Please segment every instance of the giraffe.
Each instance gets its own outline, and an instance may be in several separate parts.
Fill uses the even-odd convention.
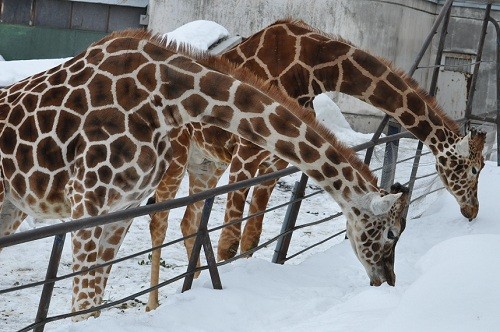
[[[32,76],[0,91],[0,170],[3,193],[1,221],[12,233],[21,221],[17,216],[26,214],[41,218],[77,219],[83,217],[100,215],[138,205],[156,189],[173,157],[172,137],[179,134],[175,130],[191,123],[201,123],[219,127],[253,142],[286,161],[295,164],[310,176],[338,202],[348,219],[348,233],[355,254],[364,267],[372,285],[379,285],[384,282],[394,285],[394,250],[405,224],[402,214],[408,203],[405,187],[395,186],[391,192],[378,188],[375,177],[350,149],[339,143],[333,135],[291,99],[271,87],[267,87],[247,70],[237,69],[224,59],[163,46],[161,37],[142,30],[129,30],[108,35],[74,58],[54,68]],[[72,232],[73,270],[77,271],[114,259],[130,224],[130,220]],[[99,268],[74,277],[72,311],[77,312],[97,306],[101,303],[110,269]],[[81,313],[72,319],[77,320],[100,315],[95,313]]]
[[[478,214],[477,185],[480,172],[484,165],[482,151],[485,139],[484,133],[474,133],[461,137],[456,123],[447,116],[437,104],[435,98],[431,97],[412,79],[385,60],[375,56],[336,36],[329,35],[314,28],[301,21],[287,19],[278,21],[249,37],[221,56],[241,68],[249,69],[267,84],[276,86],[305,107],[312,110],[312,99],[322,92],[335,91],[350,95],[376,107],[392,117],[429,147],[435,156],[437,171],[446,188],[456,199],[464,216],[470,220]],[[230,163],[230,183],[285,168],[287,163],[241,138],[236,138],[236,147],[232,147],[233,159]],[[258,244],[262,228],[263,214],[248,219],[241,237],[241,223],[223,228],[218,245],[218,260],[225,260],[235,255],[239,245],[242,253],[252,249]],[[212,153],[214,146],[198,143],[197,138],[203,138],[201,142],[207,142],[212,135],[223,136],[222,130],[204,126],[205,133],[198,133],[191,145],[191,149],[197,149],[204,157],[205,170],[209,169],[205,164],[223,161],[217,169],[217,174],[221,174],[228,161],[226,156],[220,159]],[[242,218],[248,188],[228,194],[224,224]],[[256,185],[250,202],[249,215],[264,211],[277,180]],[[188,206],[181,225],[184,236],[196,232],[201,215],[201,208],[200,204]],[[165,220],[153,214],[151,225],[152,244],[157,247],[164,241],[165,233],[154,231],[159,228],[166,231]],[[220,176],[207,171],[202,174],[197,172],[197,187],[193,192],[205,190],[214,186]],[[169,183],[170,175],[168,169],[155,196],[156,201],[163,201],[175,197],[161,189]],[[160,256],[159,251],[153,255],[151,285],[157,285]],[[158,307],[157,290],[150,293],[148,308]],[[189,159],[189,168],[195,168],[196,160]],[[187,250],[189,256],[191,250],[188,245]]]

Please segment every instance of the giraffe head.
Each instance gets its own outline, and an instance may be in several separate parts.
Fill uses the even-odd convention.
[[[477,216],[479,208],[479,204],[477,196],[477,188],[479,175],[484,165],[484,158],[482,152],[485,142],[486,134],[472,129],[466,136],[460,138],[448,149],[436,155],[436,168],[439,175],[448,191],[455,197],[460,206],[462,215],[471,220]]]
[[[404,212],[408,204],[409,193],[409,189],[397,183],[391,187],[391,192],[373,193],[366,194],[363,198],[367,202],[362,202],[357,206],[365,206],[364,211],[357,208],[352,208],[352,213],[348,213],[347,216],[350,220],[347,224],[347,234],[355,253],[365,269],[370,279],[370,285],[374,286],[378,286],[385,282],[392,286],[395,286],[395,275],[394,270],[395,248],[399,238],[404,230],[406,225],[406,221],[404,217]]]

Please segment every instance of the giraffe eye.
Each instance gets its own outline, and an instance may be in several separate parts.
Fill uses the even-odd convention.
[[[397,238],[391,229],[390,231],[389,229],[387,236],[387,238],[391,240],[395,240]]]
[[[478,173],[478,169],[477,171],[476,167],[472,167],[471,171],[472,173],[472,174],[476,175]]]

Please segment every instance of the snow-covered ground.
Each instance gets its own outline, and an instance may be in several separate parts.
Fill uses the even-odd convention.
[[[498,190],[500,179],[500,168],[488,161],[480,177],[479,198],[481,205],[478,217],[471,223],[461,216],[457,204],[451,195],[442,190],[412,204],[407,227],[398,244],[396,255],[397,286],[370,287],[365,271],[353,253],[349,243],[342,236],[327,242],[281,265],[271,264],[274,244],[256,253],[253,258],[241,260],[219,268],[224,290],[213,290],[208,273],[203,272],[190,291],[180,294],[182,280],[160,289],[160,308],[150,313],[144,313],[146,295],[123,306],[103,311],[101,317],[76,324],[67,320],[47,324],[46,331],[188,331],[367,331],[496,331],[500,325],[500,288],[497,283],[500,272],[500,224],[497,220]],[[5,249],[0,254],[0,289],[43,279],[53,239],[44,239]],[[0,295],[0,331],[15,331],[31,323],[35,316],[41,287]],[[147,287],[149,283],[148,259],[146,255],[113,266],[104,300],[116,300]],[[353,132],[329,99],[322,96],[315,101],[319,120],[331,125],[335,117],[335,134],[351,146],[367,140],[372,136]],[[346,219],[339,219],[294,233],[289,254],[294,253],[344,228]],[[302,204],[298,224],[318,220],[340,210],[327,194],[319,194]],[[150,247],[148,219],[144,217],[135,219],[118,256],[124,256]],[[163,249],[165,266],[161,268],[161,281],[186,271],[187,261],[183,245],[179,244]],[[56,283],[49,316],[68,312],[71,300],[71,279]],[[285,210],[281,209],[266,214],[262,242],[279,233]],[[288,201],[291,187],[300,176],[296,174],[283,178],[273,194],[270,207]],[[179,223],[184,209],[176,209],[171,212],[167,241],[180,237]],[[418,181],[414,197],[441,186],[436,175]],[[222,224],[225,198],[217,196],[209,227]],[[65,245],[59,275],[69,273],[71,269],[71,252],[69,235]],[[399,159],[414,155],[416,141],[407,139],[400,142]],[[397,180],[405,183],[411,170],[411,160],[398,165]],[[434,170],[433,156],[423,156],[419,176]],[[59,221],[34,222],[30,217],[21,227],[20,231],[52,224]],[[375,150],[372,169],[379,167],[383,157],[383,147]],[[185,180],[177,197],[187,195],[187,185]],[[215,251],[218,237],[216,231],[211,236]],[[317,187],[311,184],[306,191],[315,192]],[[227,184],[227,172],[220,183]],[[14,71],[21,72],[23,68],[10,67]],[[4,72],[0,69],[0,82]]]

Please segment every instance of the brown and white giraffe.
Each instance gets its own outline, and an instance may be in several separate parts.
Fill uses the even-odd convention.
[[[239,67],[249,69],[267,83],[278,87],[306,107],[311,108],[313,98],[318,94],[329,91],[338,91],[355,97],[377,107],[395,119],[404,127],[427,145],[435,155],[438,173],[446,187],[457,199],[463,215],[470,219],[475,218],[478,212],[477,187],[479,173],[484,164],[482,154],[485,139],[484,134],[460,137],[457,124],[444,114],[433,98],[429,96],[409,77],[385,61],[337,37],[326,34],[300,21],[283,20],[275,23],[248,38],[231,50],[221,56]],[[189,160],[189,169],[195,172],[196,187],[190,186],[191,193],[202,191],[214,186],[229,162],[231,166],[229,182],[239,181],[252,177],[257,173],[262,174],[285,168],[288,164],[240,137],[230,138],[219,129],[207,125],[197,129],[191,144],[191,153],[198,157]],[[248,219],[242,236],[240,223],[223,229],[218,246],[218,259],[224,260],[234,256],[241,242],[241,252],[246,252],[258,244],[262,228],[263,214]],[[248,188],[228,194],[225,218],[225,223],[242,218]],[[255,185],[249,209],[249,215],[264,211],[276,181]],[[188,235],[196,232],[202,209],[202,204],[188,206],[181,224],[183,234]],[[179,181],[180,173],[172,174],[168,169],[155,196],[157,202],[173,198],[176,192],[171,185],[173,177]],[[160,245],[165,238],[166,222],[161,215],[152,216],[151,231],[153,247]],[[153,255],[151,282],[152,287],[158,283],[160,254],[157,250]],[[157,308],[157,291],[152,291],[147,308]],[[209,143],[222,136],[229,144],[222,140]],[[188,255],[192,249],[187,246]]]
[[[377,188],[375,177],[353,152],[341,144],[303,109],[275,89],[267,88],[248,71],[236,69],[223,59],[191,54],[192,58],[161,45],[161,39],[143,31],[126,31],[108,36],[71,60],[45,72],[33,76],[0,91],[0,166],[3,194],[1,222],[11,233],[21,221],[18,217],[27,214],[41,218],[77,218],[99,215],[137,205],[156,189],[171,159],[172,145],[170,140],[177,128],[193,122],[200,122],[220,127],[268,149],[281,158],[298,166],[319,184],[338,202],[348,219],[348,234],[354,250],[370,278],[372,284],[378,285],[386,281],[393,286],[395,279],[393,263],[395,245],[404,228],[401,212],[408,204],[405,188],[395,186],[393,194]],[[128,220],[108,225],[77,231],[72,234],[73,269],[77,271],[114,258],[130,224]],[[100,304],[110,270],[102,268],[74,277],[72,311],[88,309]],[[94,313],[77,316],[76,320],[99,314]]]
[[[242,43],[226,53],[223,57],[234,63],[253,71],[267,83],[276,85],[304,106],[312,108],[312,101],[316,95],[329,91],[336,91],[350,95],[376,107],[388,114],[430,148],[436,158],[437,170],[447,189],[453,194],[460,206],[462,214],[471,220],[477,216],[479,205],[477,198],[477,186],[479,174],[484,165],[482,153],[485,135],[480,133],[463,137],[459,133],[458,125],[444,113],[435,100],[419,87],[417,83],[400,70],[394,68],[389,62],[360,49],[346,41],[319,31],[300,21],[283,20],[275,23],[248,38]]]

